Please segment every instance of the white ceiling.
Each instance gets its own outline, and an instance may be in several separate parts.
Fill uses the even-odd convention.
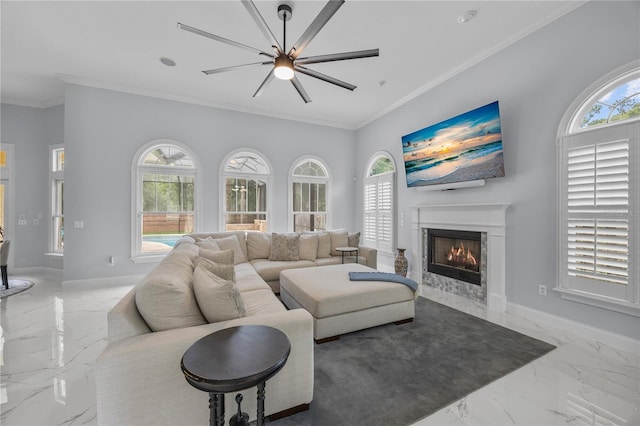
[[[256,66],[209,76],[203,75],[202,70],[260,61],[253,53],[178,29],[176,23],[180,22],[269,52],[269,44],[240,1],[47,1],[39,2],[1,0],[1,102],[46,108],[63,102],[65,82],[104,88],[352,129],[356,129],[388,112],[450,77],[547,24],[584,3],[575,1],[347,1],[308,46],[303,56],[380,48],[380,57],[311,65],[307,67],[359,86],[354,92],[302,75],[297,76],[313,101],[306,105],[289,82],[274,79],[259,99],[251,97],[270,70],[270,66]],[[293,7],[293,17],[287,26],[287,45],[294,43],[323,7],[325,1],[286,1]],[[278,39],[282,41],[282,23],[277,17],[276,8],[283,1],[256,1],[257,8]],[[476,18],[465,24],[457,24],[457,17],[470,8],[478,11]],[[172,58],[178,66],[168,67],[158,62],[161,57]]]

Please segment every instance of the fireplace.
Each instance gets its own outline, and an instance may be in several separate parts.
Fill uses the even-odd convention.
[[[481,285],[481,232],[475,232],[455,230],[437,229],[428,228],[427,233],[427,271],[476,285]]]
[[[423,205],[412,208],[412,246],[410,254],[417,255],[417,260],[411,263],[411,278],[421,283],[421,294],[435,294],[441,292],[454,294],[488,306],[492,310],[502,312],[506,311],[506,215],[509,204],[445,204],[441,205]],[[477,232],[481,233],[480,268],[480,285],[473,284],[428,271],[430,241],[428,235],[430,229],[445,229]]]

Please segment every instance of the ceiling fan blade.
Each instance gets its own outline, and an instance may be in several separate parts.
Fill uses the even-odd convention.
[[[302,86],[299,80],[294,76],[291,80],[290,80],[292,84],[302,98],[305,103],[308,103],[312,101]]]
[[[264,80],[253,95],[253,97],[257,97],[261,96],[261,95],[268,84],[273,80],[274,76],[274,72],[273,67],[272,69]]]
[[[278,52],[282,52],[282,48],[279,43],[255,5],[252,0],[242,0],[243,4],[258,26],[271,45],[278,49]]]
[[[224,38],[193,27],[180,23],[178,23],[178,28],[208,38],[237,47],[249,50],[255,53],[273,58],[274,55],[252,47],[247,45]]]
[[[267,62],[257,62],[251,63],[232,66],[202,71],[204,74],[208,75],[220,73],[234,70],[240,68],[255,65],[273,65],[273,61],[269,61]]]
[[[300,58],[295,61],[296,64],[306,64],[322,63],[336,61],[355,59],[373,57],[379,56],[379,49],[371,49],[369,50],[365,50],[332,54],[314,56],[310,57]]]
[[[290,50],[288,55],[294,59],[297,58],[312,40],[341,6],[346,0],[329,0],[325,6],[314,20]]]
[[[304,67],[296,65],[294,70],[310,76],[344,88],[351,91],[356,90],[357,86],[350,84],[327,75]]]

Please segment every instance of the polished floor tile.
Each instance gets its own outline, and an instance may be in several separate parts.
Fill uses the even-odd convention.
[[[62,274],[49,272],[20,275],[35,282],[34,287],[25,292],[1,299],[0,336],[0,425],[67,425],[96,424],[95,385],[92,370],[97,356],[106,345],[106,313],[131,287],[132,283],[123,282],[121,286],[98,286],[88,282],[84,285],[62,286]],[[560,330],[551,330],[507,314],[494,314],[475,304],[436,292],[424,291],[427,297],[558,346],[554,351],[416,423],[424,425],[640,425],[640,354],[619,351],[598,343],[578,338]]]

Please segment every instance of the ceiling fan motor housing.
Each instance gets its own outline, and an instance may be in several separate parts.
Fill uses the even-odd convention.
[[[279,5],[277,10],[279,19],[285,21],[285,22],[291,19],[292,17],[292,9],[290,5],[284,3]]]

